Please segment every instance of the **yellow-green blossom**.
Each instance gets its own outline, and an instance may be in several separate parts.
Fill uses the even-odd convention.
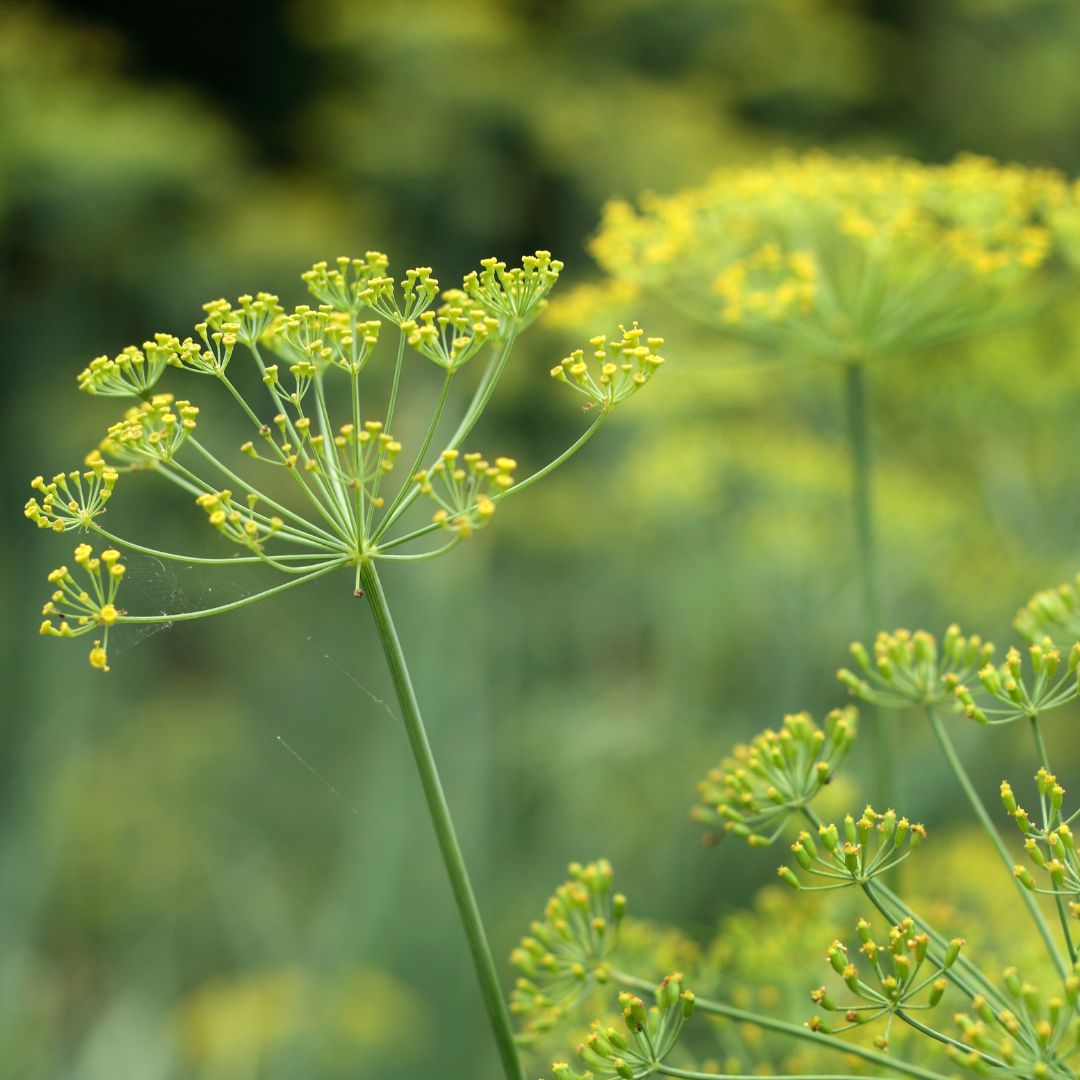
[[[64,565],[49,573],[48,581],[56,587],[41,611],[45,618],[40,627],[40,634],[59,637],[73,637],[101,630],[102,638],[94,640],[89,656],[90,666],[105,672],[109,671],[107,652],[109,630],[123,615],[114,602],[125,571],[119,551],[109,548],[96,557],[90,545],[81,543],[75,550],[74,560],[81,573],[82,582]]]
[[[1035,288],[1072,267],[1078,195],[1061,174],[967,155],[943,166],[896,158],[870,160],[815,153],[781,156],[763,166],[722,168],[705,185],[670,195],[646,194],[635,206],[621,200],[609,203],[591,250],[612,280],[663,295],[697,318],[758,343],[841,361],[925,346],[983,329],[1032,299]]]

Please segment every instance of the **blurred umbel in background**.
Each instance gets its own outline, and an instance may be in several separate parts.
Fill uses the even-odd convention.
[[[567,262],[567,286],[601,277],[585,249],[608,199],[698,186],[719,166],[767,163],[779,148],[945,161],[964,151],[1076,172],[1080,10],[1068,0],[923,0],[908,4],[763,0],[398,3],[317,2],[189,7],[169,17],[120,4],[10,3],[0,13],[0,338],[4,343],[6,618],[2,623],[5,752],[0,763],[0,1057],[13,1078],[95,1080],[494,1075],[496,1065],[399,729],[381,702],[390,691],[374,641],[348,595],[320,584],[255,613],[115,641],[109,682],[34,634],[52,548],[30,542],[21,513],[31,476],[72,467],[115,418],[99,401],[76,397],[75,376],[90,359],[162,330],[187,334],[207,300],[261,287],[301,303],[297,270],[319,259],[386,248],[401,268],[428,259],[448,282],[490,254],[512,261],[540,246]],[[860,629],[839,391],[819,369],[776,367],[659,304],[639,317],[667,339],[665,377],[548,487],[501,512],[500,529],[426,570],[389,581],[497,953],[506,955],[570,858],[611,857],[638,916],[663,917],[709,939],[719,920],[748,904],[772,866],[731,845],[704,859],[688,815],[698,775],[733,742],[803,707],[820,715],[843,700],[831,677]],[[1063,295],[1035,319],[869,373],[887,622],[941,629],[951,619],[1005,642],[1010,614],[1033,592],[1079,570],[1075,420],[1080,363],[1075,298]],[[524,344],[485,436],[527,462],[564,443],[572,425],[547,374],[572,342],[542,322]],[[133,558],[125,588],[170,609],[233,599],[258,583]],[[941,835],[961,812],[928,764],[908,810]],[[155,512],[192,553],[218,550],[201,516],[164,499]],[[983,736],[972,771],[995,784],[1013,735]]]

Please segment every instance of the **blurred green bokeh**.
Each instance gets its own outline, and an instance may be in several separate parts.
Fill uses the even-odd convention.
[[[383,248],[399,267],[428,262],[447,283],[491,253],[508,260],[541,246],[567,261],[570,282],[597,276],[584,247],[607,198],[700,183],[717,165],[757,161],[786,146],[945,160],[964,150],[1078,171],[1080,8],[1070,0],[560,0],[285,1],[238,7],[231,27],[205,2],[165,25],[116,3],[9,3],[0,7],[0,303],[9,463],[3,472],[7,574],[2,658],[4,755],[0,759],[0,1052],[4,1075],[24,1080],[260,1080],[392,1076],[495,1076],[496,1065],[464,948],[366,611],[333,581],[226,618],[116,639],[110,677],[89,670],[82,652],[35,635],[47,572],[67,554],[66,541],[35,535],[21,518],[30,476],[73,467],[115,417],[106,402],[78,396],[73,376],[89,359],[164,329],[185,335],[206,299],[264,288],[300,303],[299,272],[316,259]],[[687,815],[697,778],[733,742],[799,708],[820,713],[843,700],[832,676],[859,624],[840,383],[828,367],[773,367],[658,305],[636,315],[667,342],[668,367],[577,460],[449,558],[386,578],[497,953],[504,956],[572,859],[608,855],[636,914],[681,925],[704,938],[771,876],[776,861],[730,845],[705,855]],[[952,620],[1006,642],[1012,615],[1029,594],[1079,570],[1080,321],[1069,298],[1016,329],[872,369],[870,386],[888,622],[938,630]],[[484,437],[537,465],[574,438],[581,422],[546,372],[576,342],[542,327],[525,339]],[[132,558],[127,590],[149,610],[237,598],[260,581]],[[904,810],[936,829],[966,815],[923,731],[911,723]],[[960,731],[978,780],[991,795],[1007,760],[1018,782],[1034,771],[1017,734]],[[131,525],[184,551],[217,551],[201,514],[163,497]],[[1080,759],[1061,724],[1049,734],[1060,773]]]

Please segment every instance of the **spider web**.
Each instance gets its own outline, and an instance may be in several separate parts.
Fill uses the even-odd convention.
[[[133,553],[125,557],[124,589],[129,597],[137,598],[137,610],[147,613],[179,613],[232,602],[259,590],[260,585],[223,572],[226,568],[218,566],[208,572],[205,566],[164,560],[156,557]],[[279,610],[275,616],[279,626],[294,634],[316,654],[320,664],[333,670],[335,677],[344,678],[395,724],[400,720],[387,701],[368,688],[356,673],[325,644],[283,611]],[[174,622],[165,622],[125,626],[110,645],[110,654],[116,659],[173,627]],[[345,798],[329,779],[315,768],[294,745],[279,734],[267,733],[296,764],[311,774],[323,788],[355,815],[359,815],[357,808]]]

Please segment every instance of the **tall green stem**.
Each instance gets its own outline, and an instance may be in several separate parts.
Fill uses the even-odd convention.
[[[436,836],[464,930],[507,1080],[524,1080],[524,1074],[514,1041],[513,1030],[478,907],[455,831],[401,646],[380,580],[371,562],[361,565],[360,580],[368,600],[391,674],[406,730]]]
[[[951,768],[981,824],[988,835],[1011,876],[1014,862],[1010,853],[966,771],[936,710],[928,707],[927,712],[931,728]],[[1013,878],[1017,889],[1047,947],[1050,956],[1061,978],[1067,978],[1067,967],[1058,949],[1050,928],[1035,898],[1018,880]]]
[[[873,516],[873,476],[869,442],[866,384],[864,362],[858,358],[845,362],[844,370],[847,429],[852,471],[852,509],[857,545],[863,629],[868,641],[872,643],[880,628],[880,610],[879,573]],[[878,708],[872,730],[871,748],[874,762],[877,797],[886,807],[896,804],[896,786],[894,765],[895,739],[882,711]]]

